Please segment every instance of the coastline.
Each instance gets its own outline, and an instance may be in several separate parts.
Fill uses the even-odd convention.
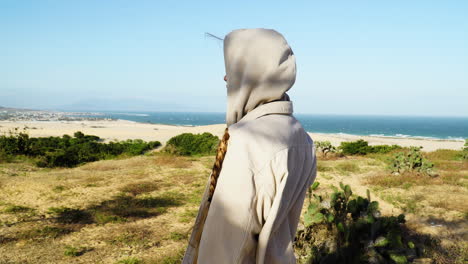
[[[64,134],[72,135],[77,131],[98,136],[107,141],[133,139],[141,139],[147,141],[152,141],[156,140],[164,144],[172,137],[183,133],[199,133],[208,132],[220,137],[224,134],[225,124],[220,124],[200,126],[187,126],[144,123],[120,119],[114,120],[97,120],[75,121],[0,121],[0,134],[7,133],[15,128],[19,128],[20,132],[26,126],[28,134],[33,137],[60,136]],[[316,141],[330,141],[333,145],[338,146],[341,142],[362,139],[369,142],[370,145],[377,145],[386,144],[391,145],[396,144],[404,147],[415,146],[422,146],[424,151],[433,151],[439,149],[448,149],[459,150],[463,148],[464,141],[453,139],[439,139],[412,137],[397,137],[372,135],[372,136],[363,135],[317,133],[308,133]]]

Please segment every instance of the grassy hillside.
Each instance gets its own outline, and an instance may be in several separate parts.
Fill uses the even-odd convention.
[[[205,183],[210,171],[214,156],[196,157],[173,156],[161,153],[153,153],[145,155],[122,159],[96,161],[73,168],[40,168],[28,159],[18,159],[12,163],[0,163],[0,263],[179,263],[194,221]],[[374,199],[378,201],[383,215],[395,215],[405,212],[409,231],[426,244],[425,255],[438,263],[463,263],[468,250],[466,233],[468,214],[468,162],[456,158],[458,153],[451,151],[438,151],[425,154],[436,165],[438,177],[412,174],[393,175],[388,172],[386,160],[390,154],[372,154],[365,156],[336,157],[332,155],[319,159],[317,180],[322,185],[315,193],[324,195],[341,182],[351,186],[355,195],[365,196],[369,188]],[[304,229],[302,219],[298,230]],[[322,235],[317,231],[316,240]],[[308,206],[307,199],[304,208]]]
[[[0,202],[0,219],[2,226],[0,233],[0,262],[51,263],[112,263],[132,257],[144,260],[148,263],[175,263],[185,246],[185,241],[196,213],[209,170],[210,157],[192,158],[156,155],[154,156],[140,156],[128,159],[99,161],[71,169],[46,169],[38,168],[26,162],[4,164],[0,165],[0,190],[2,194]],[[71,248],[77,251],[76,256],[67,256]]]

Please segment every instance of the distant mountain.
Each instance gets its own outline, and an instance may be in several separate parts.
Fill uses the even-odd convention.
[[[57,107],[57,110],[70,111],[93,111],[97,112],[102,111],[143,111],[147,112],[158,111],[194,111],[195,109],[181,105],[172,103],[148,100],[144,99],[111,99],[95,98],[93,99],[81,100],[74,103],[61,106]]]
[[[20,108],[16,108],[6,107],[0,106],[0,111],[14,111],[18,112],[25,111],[37,111],[39,110],[30,109]]]
[[[207,106],[201,102],[186,102],[188,103],[181,102],[177,103],[165,101],[160,101],[141,98],[91,98],[89,99],[82,99],[74,102],[70,100],[71,103],[66,103],[49,105],[49,104],[39,102],[39,106],[34,109],[19,108],[0,106],[0,111],[54,111],[77,112],[94,112],[117,111],[121,111],[136,112],[140,111],[145,112],[207,112]]]

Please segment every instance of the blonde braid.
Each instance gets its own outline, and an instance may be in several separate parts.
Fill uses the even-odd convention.
[[[221,171],[223,162],[227,151],[227,144],[230,136],[228,132],[228,128],[226,128],[223,136],[218,146],[217,150],[216,159],[213,166],[211,176],[209,191],[208,201],[211,202],[216,187],[217,181]]]

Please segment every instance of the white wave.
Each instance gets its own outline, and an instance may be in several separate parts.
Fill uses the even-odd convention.
[[[465,141],[465,138],[459,137],[454,137],[450,136],[446,139],[458,141]]]
[[[465,141],[465,139],[460,137],[450,137],[450,136],[446,138],[435,137],[425,136],[418,136],[402,134],[400,133],[388,135],[384,134],[371,134],[367,135],[359,134],[352,134],[340,132],[336,133],[316,132],[318,133],[345,136],[366,136],[373,137],[394,138],[399,138],[414,139],[435,140],[442,140],[461,141]],[[310,132],[313,133],[315,132]]]
[[[401,134],[388,135],[382,134],[370,134],[369,136],[377,137],[396,138],[401,138],[416,139],[435,140],[450,140],[459,141],[463,141],[466,139],[459,137],[452,137],[450,136],[446,138],[433,137],[427,136],[417,136]]]
[[[345,136],[357,136],[355,135],[359,136],[361,135],[356,134],[342,133],[344,132],[339,132],[337,133],[328,133],[331,134],[335,134]]]
[[[149,114],[145,114],[133,113],[114,113],[116,114],[130,116],[149,116]]]
[[[395,134],[394,137],[399,137],[406,138],[411,137],[411,135],[399,134]]]

